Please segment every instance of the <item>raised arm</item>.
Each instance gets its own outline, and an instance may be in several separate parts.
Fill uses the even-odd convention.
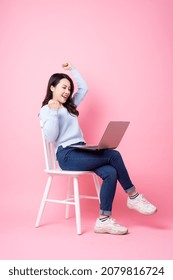
[[[73,101],[77,107],[84,98],[88,90],[88,87],[84,79],[75,67],[70,63],[65,63],[62,65],[65,70],[70,70],[73,76],[78,88],[76,93],[74,93],[73,97]]]

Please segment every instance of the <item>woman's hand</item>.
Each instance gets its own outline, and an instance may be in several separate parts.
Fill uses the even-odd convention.
[[[65,62],[67,63],[63,63],[62,66],[64,70],[70,70],[72,68],[72,64],[69,62]]]
[[[52,99],[50,101],[49,99],[48,106],[50,109],[58,110],[58,109],[63,105],[59,103],[59,102]]]

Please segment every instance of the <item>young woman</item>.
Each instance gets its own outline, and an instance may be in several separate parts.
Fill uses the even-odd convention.
[[[60,167],[64,170],[79,170],[77,171],[89,170],[93,171],[102,178],[102,183],[100,195],[100,214],[96,221],[94,229],[95,233],[126,234],[129,230],[124,226],[119,225],[115,220],[111,218],[112,206],[115,194],[117,182],[118,180],[128,197],[127,200],[127,206],[129,209],[133,209],[143,214],[148,215],[155,213],[157,209],[155,206],[145,199],[143,195],[138,193],[130,178],[120,153],[116,150],[106,149],[98,151],[89,151],[73,148],[74,144],[83,145],[86,143],[78,122],[78,117],[79,113],[77,109],[79,104],[84,98],[88,90],[86,83],[77,70],[73,67],[71,63],[66,63],[62,65],[63,69],[71,71],[78,87],[77,91],[73,96],[74,86],[73,81],[67,74],[61,73],[55,73],[50,77],[47,88],[47,92],[40,111],[40,119],[42,119],[44,136],[49,142],[53,142],[55,146],[56,156]]]

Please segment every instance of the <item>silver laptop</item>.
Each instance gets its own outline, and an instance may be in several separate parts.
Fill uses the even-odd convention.
[[[90,150],[99,150],[109,148],[109,149],[113,149],[117,148],[119,144],[123,137],[126,130],[129,125],[130,122],[128,121],[110,121],[107,126],[102,136],[98,145],[72,145],[73,147],[81,149]]]

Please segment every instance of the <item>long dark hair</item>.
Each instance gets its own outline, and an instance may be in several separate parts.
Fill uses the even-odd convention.
[[[76,106],[73,101],[72,96],[74,89],[74,84],[72,80],[67,74],[63,73],[56,73],[52,75],[49,80],[48,83],[46,94],[46,95],[42,103],[42,107],[47,104],[48,104],[49,100],[51,100],[53,96],[52,91],[50,89],[51,86],[55,86],[54,87],[60,82],[60,80],[65,78],[66,79],[70,82],[70,95],[67,100],[63,105],[67,109],[70,114],[73,114],[77,116],[79,115],[78,109],[77,111]]]

